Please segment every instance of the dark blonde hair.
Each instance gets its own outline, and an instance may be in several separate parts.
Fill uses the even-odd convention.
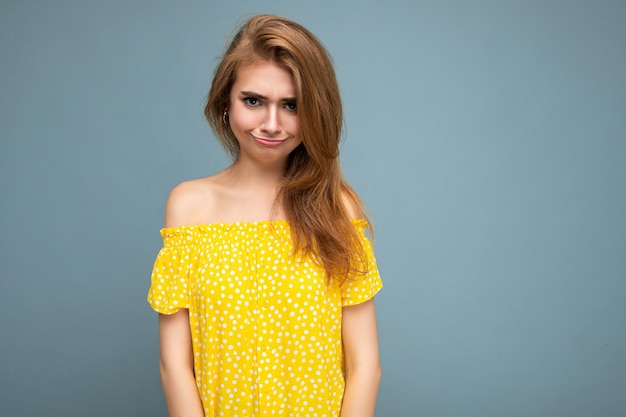
[[[274,15],[257,15],[244,22],[232,40],[215,72],[205,111],[207,119],[225,149],[236,159],[240,147],[228,124],[223,122],[224,111],[229,107],[230,93],[240,66],[264,60],[273,62],[290,72],[294,81],[296,93],[296,104],[302,142],[289,156],[280,191],[275,204],[281,203],[292,232],[294,252],[313,255],[327,271],[328,276],[342,281],[353,271],[364,272],[364,253],[361,241],[346,208],[346,202],[355,208],[359,217],[364,217],[363,203],[342,176],[339,159],[339,145],[342,131],[343,117],[341,99],[331,59],[324,47],[312,33],[296,22]]]

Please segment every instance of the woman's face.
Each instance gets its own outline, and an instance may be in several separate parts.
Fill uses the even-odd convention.
[[[296,93],[293,78],[290,72],[271,61],[258,61],[251,65],[241,66],[237,72],[236,78],[230,93],[229,124],[240,146],[238,161],[249,159],[266,164],[285,164],[288,155],[302,142],[299,130],[299,122],[296,106]]]

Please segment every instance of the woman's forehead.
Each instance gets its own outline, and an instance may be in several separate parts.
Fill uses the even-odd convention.
[[[274,95],[294,97],[296,92],[292,74],[288,70],[272,61],[266,60],[258,60],[247,65],[243,65],[238,68],[233,86],[233,90],[250,90],[261,94],[266,93]]]

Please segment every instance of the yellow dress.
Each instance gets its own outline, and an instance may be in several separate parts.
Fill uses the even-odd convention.
[[[188,309],[193,346],[195,378],[207,417],[220,416],[312,416],[339,416],[344,389],[343,358],[341,331],[342,306],[355,305],[371,299],[382,287],[371,244],[365,233],[366,221],[354,220],[367,255],[367,273],[354,276],[341,285],[328,281],[323,270],[310,259],[294,257],[289,226],[286,220],[184,226],[160,230],[164,243],[155,262],[147,299],[153,309],[162,314],[172,314],[183,308]]]

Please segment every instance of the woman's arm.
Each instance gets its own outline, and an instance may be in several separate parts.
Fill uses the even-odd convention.
[[[193,365],[194,361],[188,311],[187,309],[181,309],[177,313],[170,315],[159,314],[160,362],[160,371],[163,389],[170,417],[204,417],[204,412],[195,381]]]
[[[346,370],[346,383],[341,413],[341,417],[369,417],[374,416],[377,395],[381,373],[374,301],[372,299],[361,304],[344,307],[342,314],[342,333]]]

